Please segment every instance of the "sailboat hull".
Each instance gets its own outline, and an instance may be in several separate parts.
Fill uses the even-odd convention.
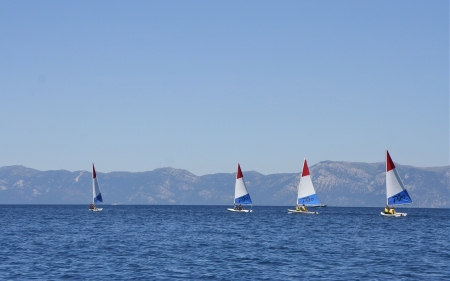
[[[235,212],[248,213],[252,212],[252,210],[248,210],[244,209],[240,210],[236,210],[231,208],[227,208],[228,211],[233,212]]]
[[[94,209],[89,209],[89,211],[91,211],[98,212],[103,210],[103,208],[96,208]]]
[[[381,212],[379,213],[383,216],[390,217],[403,217],[407,215],[407,213],[403,213],[387,214],[383,212]]]
[[[294,210],[290,209],[288,209],[288,213],[303,214],[307,214],[311,215],[316,214],[320,214],[317,212],[301,211]]]

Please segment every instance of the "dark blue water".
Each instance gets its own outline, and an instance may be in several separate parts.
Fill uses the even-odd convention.
[[[72,280],[166,280],[170,279],[207,280],[399,280],[450,280],[450,209],[408,209],[408,217],[388,218],[378,215],[382,208],[336,208],[330,207],[318,209],[320,215],[287,215],[287,207],[253,207],[254,213],[228,213],[225,206],[104,206],[103,212],[89,212],[87,206],[50,205],[46,206],[26,205],[1,205],[0,210],[0,280],[19,279]]]

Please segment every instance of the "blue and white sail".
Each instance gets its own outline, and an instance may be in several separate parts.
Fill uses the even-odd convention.
[[[92,177],[93,181],[93,203],[96,203],[103,202],[102,197],[99,186],[94,165],[93,163]]]
[[[396,170],[394,163],[391,158],[388,151],[386,149],[386,187],[387,205],[391,206],[394,205],[399,205],[412,203],[412,200],[404,186]]]
[[[252,201],[248,192],[244,181],[242,172],[239,163],[238,165],[237,174],[236,176],[234,204],[242,204],[240,205],[247,204],[252,204]]]
[[[308,206],[315,205],[320,205],[320,202],[318,198],[312,182],[309,170],[306,159],[304,159],[303,167],[301,176],[298,188],[297,204],[300,205],[304,204],[304,205]]]

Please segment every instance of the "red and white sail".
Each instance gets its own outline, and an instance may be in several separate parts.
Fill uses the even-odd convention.
[[[386,149],[386,189],[387,205],[398,205],[412,203],[412,200],[404,186],[397,172],[395,165],[390,156],[388,151]]]
[[[313,185],[310,174],[306,159],[304,159],[303,167],[301,177],[298,188],[297,204],[302,205],[302,204],[309,205],[320,205],[320,203]]]
[[[236,177],[235,190],[234,204],[252,204],[252,202],[249,194],[246,187],[241,169],[239,163],[238,165]]]

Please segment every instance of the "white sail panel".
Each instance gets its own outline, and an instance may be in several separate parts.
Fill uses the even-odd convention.
[[[313,195],[316,193],[310,175],[306,176],[302,176],[300,180],[298,191],[298,198],[302,198],[308,196]]]
[[[397,172],[396,169],[394,169],[386,173],[386,190],[387,198],[391,197],[405,190]]]

